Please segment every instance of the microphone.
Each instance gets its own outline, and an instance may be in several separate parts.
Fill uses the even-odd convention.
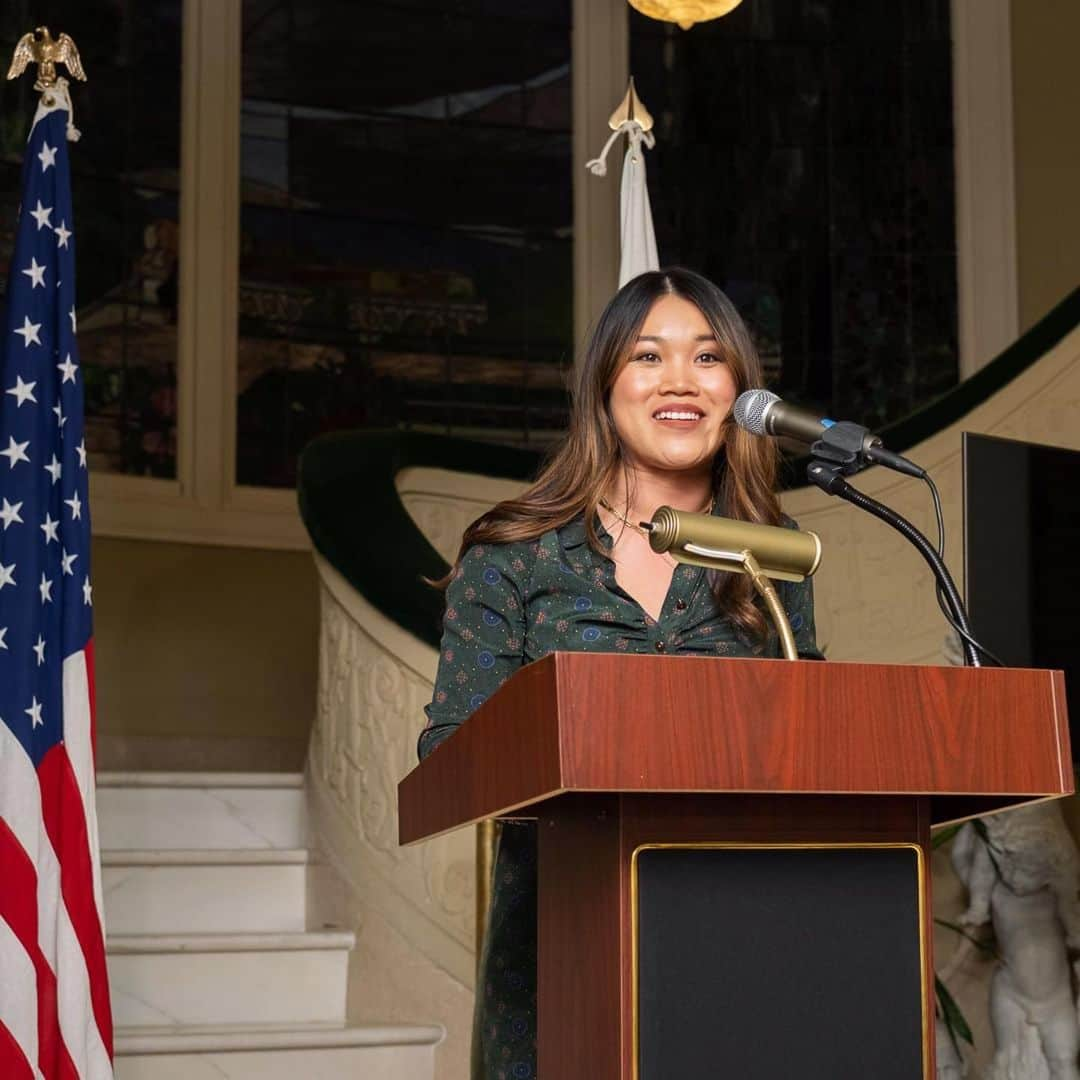
[[[746,570],[745,553],[750,551],[766,577],[797,582],[814,573],[820,564],[822,549],[820,538],[812,532],[755,523],[698,513],[684,512],[663,505],[655,512],[651,522],[641,524],[647,530],[650,545],[656,553],[670,552],[678,561],[734,572],[742,572]]]
[[[733,413],[737,425],[752,434],[781,436],[812,445],[822,441],[830,444],[829,431],[835,428],[833,441],[844,449],[853,451],[870,463],[879,464],[918,479],[926,478],[926,471],[913,462],[885,448],[880,438],[862,426],[846,422],[838,423],[786,402],[773,393],[763,389],[744,391],[735,401]]]

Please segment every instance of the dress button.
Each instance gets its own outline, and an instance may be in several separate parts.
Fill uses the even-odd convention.
[[[665,652],[666,648],[666,644],[663,640],[659,640],[655,642],[655,650],[660,653]]]
[[[676,610],[681,612],[687,610],[687,602],[683,599],[678,599],[675,605]]]

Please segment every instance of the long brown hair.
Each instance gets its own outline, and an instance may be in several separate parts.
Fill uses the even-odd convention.
[[[500,502],[465,529],[456,567],[438,585],[446,586],[472,545],[533,540],[583,514],[589,545],[597,552],[603,551],[595,526],[597,504],[623,471],[629,488],[631,476],[610,411],[610,390],[630,355],[653,302],[665,295],[677,295],[695,304],[709,324],[733,376],[737,394],[762,384],[761,365],[746,327],[733,305],[717,286],[697,273],[678,267],[644,273],[629,282],[607,304],[592,333],[573,388],[573,406],[568,434],[542,469],[534,483],[517,498]],[[773,439],[756,437],[740,429],[730,416],[724,421],[722,446],[713,463],[713,492],[718,512],[729,518],[774,525],[782,519],[774,489],[778,453]],[[756,604],[751,583],[743,574],[713,573],[711,586],[720,607],[749,638],[764,640],[767,622]]]

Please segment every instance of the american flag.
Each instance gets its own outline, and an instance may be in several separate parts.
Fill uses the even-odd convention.
[[[74,228],[66,134],[69,117],[64,94],[46,93],[35,117],[23,163],[20,213],[7,291],[3,341],[0,345],[0,1032],[0,1077],[96,1080],[112,1076],[112,1024],[106,971],[94,781],[94,690],[87,461],[83,433],[83,382],[76,342]]]

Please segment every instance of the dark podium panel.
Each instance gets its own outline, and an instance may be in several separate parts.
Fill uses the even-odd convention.
[[[929,861],[931,825],[1071,793],[1074,785],[1061,672],[565,653],[525,666],[399,785],[399,839],[408,844],[490,816],[538,818],[538,1074],[541,1080],[674,1080],[699,1075],[734,1080],[933,1080],[934,1066]]]
[[[927,989],[923,975],[926,946],[920,902],[923,860],[918,846],[754,848],[705,845],[645,847],[635,853],[635,931],[639,1080],[722,1075],[745,1080],[871,1078],[875,1080],[908,1080],[925,1075],[924,1022]]]

